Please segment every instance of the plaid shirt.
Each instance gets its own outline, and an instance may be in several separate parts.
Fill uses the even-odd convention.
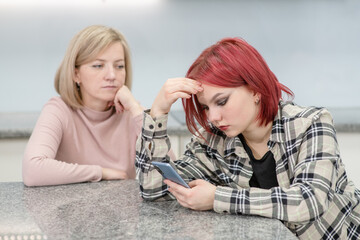
[[[205,140],[197,136],[193,136],[191,141],[187,146],[186,152],[176,161],[171,160],[168,153],[171,147],[167,132],[167,114],[154,120],[145,111],[142,135],[138,139],[136,149],[136,169],[142,198],[148,200],[175,198],[168,192],[161,175],[150,165],[151,161],[170,162],[185,180],[203,179],[217,186],[215,194],[214,211],[221,213],[244,214],[258,215],[270,218],[275,218],[280,220],[301,239],[360,239],[360,192],[347,177],[340,155],[335,131],[330,113],[325,108],[303,108],[293,104],[280,102],[278,113],[273,123],[272,131],[268,144],[269,150],[273,153],[276,164],[276,172],[279,186],[269,189],[249,188],[249,181],[253,173],[249,158],[239,138],[235,137],[231,138],[225,136],[221,131],[214,129],[212,135],[202,130]]]

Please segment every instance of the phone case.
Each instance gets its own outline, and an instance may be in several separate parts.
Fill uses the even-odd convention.
[[[157,162],[152,162],[152,163],[155,167],[155,169],[157,169],[165,179],[168,179],[183,186],[187,188],[190,188],[186,182],[183,179],[169,163]]]

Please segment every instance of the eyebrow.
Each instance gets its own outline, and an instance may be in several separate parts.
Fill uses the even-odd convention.
[[[210,103],[214,102],[217,97],[223,94],[226,94],[222,92],[218,93],[217,93],[210,99]],[[201,103],[198,98],[198,103],[199,101],[200,105],[206,105],[202,103]]]
[[[93,61],[97,61],[106,62],[106,60],[102,59],[96,59]],[[113,62],[126,61],[124,59],[118,59]]]

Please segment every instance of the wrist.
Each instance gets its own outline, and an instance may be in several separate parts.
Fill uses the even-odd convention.
[[[154,119],[167,114],[168,113],[165,113],[161,111],[159,111],[153,108],[151,108],[150,111],[150,116]]]
[[[144,110],[142,106],[137,102],[135,103],[131,106],[129,110],[132,116],[134,117],[139,115],[142,114],[142,113]]]

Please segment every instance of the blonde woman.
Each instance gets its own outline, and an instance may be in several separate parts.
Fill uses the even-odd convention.
[[[131,65],[128,45],[123,35],[115,29],[104,26],[90,26],[79,32],[70,43],[64,58],[55,76],[55,87],[60,96],[51,98],[44,106],[31,136],[24,154],[23,163],[23,180],[25,185],[30,186],[55,185],[81,182],[135,178],[134,160],[135,156],[135,143],[142,126],[142,108],[130,92],[132,80]]]

